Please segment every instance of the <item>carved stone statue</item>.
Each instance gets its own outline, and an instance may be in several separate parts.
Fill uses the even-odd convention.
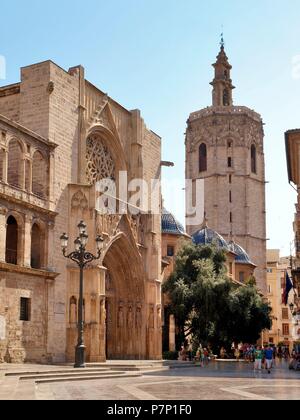
[[[103,325],[106,323],[106,301],[104,297],[102,300],[101,298],[100,305],[100,324]]]
[[[72,324],[76,324],[77,322],[77,300],[73,295],[70,300],[70,314],[69,316],[71,325]]]
[[[124,326],[124,316],[123,305],[124,304],[120,303],[118,313],[118,326],[119,328],[123,328]]]
[[[152,304],[150,307],[149,322],[149,328],[154,328],[154,307]]]
[[[127,318],[127,325],[128,329],[132,329],[133,327],[133,308],[131,304],[128,309]]]
[[[137,306],[136,313],[136,327],[139,331],[142,327],[142,307],[140,304]]]
[[[159,307],[158,305],[157,312],[157,328],[159,331],[162,327],[161,309],[160,305]]]
[[[106,281],[106,291],[108,292],[112,290],[112,280],[111,276],[109,272],[106,272],[105,283]]]

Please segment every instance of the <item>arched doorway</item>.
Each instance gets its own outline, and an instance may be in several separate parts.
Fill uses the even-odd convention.
[[[9,216],[7,220],[6,241],[6,261],[7,263],[17,265],[18,263],[18,230],[18,224],[16,220],[13,216]]]
[[[123,234],[117,241],[112,244],[105,256],[103,265],[107,268],[106,279],[106,356],[108,360],[141,360],[146,358],[146,330],[144,318],[145,295],[143,274],[141,269],[142,265],[140,257],[137,251]]]

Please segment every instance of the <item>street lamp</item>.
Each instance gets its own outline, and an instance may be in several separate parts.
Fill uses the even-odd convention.
[[[70,259],[78,265],[80,269],[80,284],[79,297],[78,330],[78,343],[76,347],[74,368],[85,368],[85,357],[84,332],[83,309],[83,296],[84,280],[83,271],[86,265],[96,260],[100,259],[104,244],[104,240],[101,236],[97,236],[96,240],[97,248],[97,255],[95,256],[89,252],[86,251],[86,247],[88,242],[88,236],[86,232],[87,226],[82,220],[78,225],[79,237],[74,241],[75,251],[67,255],[67,248],[69,239],[65,232],[60,238],[62,251],[65,258]]]

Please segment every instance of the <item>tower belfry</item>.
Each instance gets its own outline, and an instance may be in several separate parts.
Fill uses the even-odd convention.
[[[225,52],[225,46],[223,37],[222,35],[221,44],[221,48],[219,54],[218,54],[216,63],[212,64],[215,70],[215,75],[214,80],[210,83],[213,87],[212,100],[212,106],[233,106],[233,91],[235,88],[232,83],[231,74],[232,67],[229,62],[227,56]]]
[[[192,180],[194,186],[199,179],[204,180],[204,208],[206,220],[210,227],[229,242],[234,238],[246,251],[256,266],[255,274],[259,287],[264,294],[267,290],[266,281],[266,230],[265,185],[264,134],[262,118],[258,113],[244,106],[233,106],[233,93],[234,87],[231,77],[232,67],[226,54],[224,40],[222,35],[220,47],[216,62],[213,64],[214,72],[212,100],[212,105],[201,110],[191,113],[189,117],[186,138],[186,179]],[[195,224],[186,227],[188,234],[192,235],[202,227]],[[241,272],[241,279],[245,274]],[[192,201],[196,203],[195,196]]]

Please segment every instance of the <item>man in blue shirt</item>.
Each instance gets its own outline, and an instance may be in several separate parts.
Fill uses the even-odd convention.
[[[265,351],[266,368],[267,369],[269,374],[271,373],[271,369],[273,365],[273,354],[274,350],[269,346],[266,346]]]

